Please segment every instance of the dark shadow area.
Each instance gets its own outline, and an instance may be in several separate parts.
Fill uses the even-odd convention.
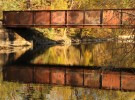
[[[21,56],[16,60],[14,62],[10,62],[5,65],[12,64],[26,64],[31,63],[29,62],[38,56],[42,54],[44,53],[42,52],[46,52],[44,51],[51,47],[51,45],[45,45],[47,46],[40,45],[36,45],[38,46],[35,46],[31,49],[30,49],[27,51]],[[32,49],[33,49],[33,50],[32,51]]]
[[[45,37],[44,37],[42,33],[34,29],[30,28],[12,28],[12,31],[14,31],[18,34],[25,39],[30,42],[33,41],[34,46],[36,44],[53,44],[57,43],[53,40],[49,39]]]

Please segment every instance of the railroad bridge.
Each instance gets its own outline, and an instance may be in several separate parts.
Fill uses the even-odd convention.
[[[135,9],[92,9],[90,10],[35,10],[17,11],[4,11],[3,14],[3,25],[4,27],[17,28],[28,28],[32,27],[51,28],[135,28]]]

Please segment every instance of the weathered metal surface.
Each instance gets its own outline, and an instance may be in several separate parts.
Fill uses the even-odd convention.
[[[125,25],[135,25],[135,10],[123,10],[122,13],[123,13],[122,20],[122,24]]]
[[[122,78],[121,76],[122,80],[122,89],[124,90],[131,89],[129,90],[134,90],[135,88],[135,74],[131,73],[127,73],[126,72],[122,73]]]
[[[18,18],[19,16],[19,21],[18,19],[19,25],[27,25],[25,26],[29,25],[28,26],[32,24],[33,22],[33,13],[31,12],[20,12]]]
[[[34,80],[36,80],[34,82],[43,84],[44,83],[49,84],[50,83],[50,79],[49,75],[50,77],[50,72],[49,68],[45,68],[39,67],[40,68],[35,68],[34,70],[35,76]]]
[[[74,86],[84,87],[95,88],[106,89],[110,89],[130,91],[135,91],[135,84],[134,86],[135,80],[135,75],[134,71],[126,71],[128,72],[117,70],[119,71],[109,71],[103,70],[105,71],[94,69],[75,68],[57,67],[39,67],[41,66],[36,67],[32,67],[20,65],[19,67],[17,66],[4,67],[3,74],[3,80],[6,81],[14,81],[28,83],[38,83],[55,85]]]
[[[100,79],[100,72],[92,70],[84,70],[84,74],[85,72],[84,77],[84,86],[85,86],[93,88],[99,88],[100,86],[100,82],[101,84]]]
[[[66,72],[66,85],[77,86],[83,86],[83,70],[81,69],[76,70],[74,69],[67,69]]]
[[[106,25],[103,27],[107,27],[110,26],[114,28],[120,28],[122,18],[121,20],[121,10],[105,10],[103,13],[103,25]]]
[[[3,19],[5,25],[6,24],[12,26],[14,26],[20,23],[18,23],[19,19],[19,16],[18,18],[19,14],[18,12],[5,12],[4,15],[4,21]]]
[[[102,16],[101,15],[102,11],[85,11],[85,16],[84,21],[85,19],[84,28],[90,28],[88,27],[96,28],[100,27],[102,24]]]
[[[83,22],[84,16],[83,15],[83,11],[68,11],[67,14],[67,26],[70,27],[83,27]]]
[[[4,11],[3,14],[4,18],[3,21],[3,25],[6,27],[46,27],[44,28],[52,27],[56,27],[60,28],[65,27],[84,28],[96,28],[100,27],[107,28],[123,28],[121,27],[128,28],[135,28],[135,9],[99,9],[95,10],[47,10],[29,11]]]
[[[46,25],[46,27],[50,27],[50,12],[48,11],[40,11],[35,13],[34,11],[35,15],[34,19],[33,17],[34,22],[32,22],[36,25]]]
[[[59,24],[59,27],[63,27],[61,26],[65,24],[65,18],[64,20],[65,16],[65,12],[63,11],[52,11],[51,14],[51,21],[52,27],[57,27]]]
[[[53,84],[61,85],[65,85],[65,70],[66,69],[62,68],[60,70],[55,68],[51,68],[51,77],[50,75],[51,78],[50,83]]]
[[[102,79],[102,86],[103,88],[114,89],[120,89],[120,73],[118,72],[105,72],[104,74],[103,72]],[[110,86],[110,84],[111,84],[111,85]]]

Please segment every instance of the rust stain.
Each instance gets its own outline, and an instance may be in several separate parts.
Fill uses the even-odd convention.
[[[35,23],[33,24],[40,25],[49,25],[50,23],[50,12],[44,11],[40,11],[42,12],[35,12]]]
[[[125,72],[123,73],[122,74],[122,90],[135,90],[135,74],[131,73],[127,73]]]
[[[20,12],[19,17],[20,19],[19,20],[20,24],[19,22],[20,25],[26,25],[24,26],[31,25],[33,24],[33,13],[31,12]]]
[[[83,86],[83,70],[79,70],[69,69],[68,71],[67,69],[66,78],[66,85],[77,86]]]
[[[19,12],[8,12],[7,14],[7,11],[4,15],[4,18],[5,24],[13,26],[12,25],[20,24],[19,23],[19,19],[20,21],[19,16]]]
[[[103,14],[103,24],[108,25],[119,25],[120,23],[120,10],[115,10],[117,11],[111,10],[106,10],[108,11],[104,11]]]
[[[96,24],[94,25],[98,24],[96,25],[100,24],[100,11],[86,11],[85,14],[85,24]]]
[[[87,87],[96,88],[100,88],[100,72],[99,72],[92,70],[85,70],[84,73],[85,73],[84,78],[84,85]]]
[[[123,12],[123,14],[122,21],[124,25],[135,25],[135,10],[125,10],[121,12]]]
[[[52,84],[65,85],[65,70],[61,69],[62,70],[55,70],[57,69],[53,70],[55,69],[50,69],[52,70],[51,75],[51,82]]]
[[[45,68],[39,67],[40,68],[35,68],[35,82],[38,83],[42,83],[49,84],[50,80],[49,76],[50,74],[49,68]]]
[[[103,72],[102,84],[102,88],[116,89],[120,89],[120,73],[116,72],[105,72],[104,74]]]
[[[61,27],[62,27],[63,24],[64,26],[65,22],[65,12],[63,11],[52,11],[51,14],[51,21],[52,27],[58,27],[56,26]],[[60,26],[58,26],[59,24]]]

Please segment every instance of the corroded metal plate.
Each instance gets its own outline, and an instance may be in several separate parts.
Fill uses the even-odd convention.
[[[123,74],[122,72],[122,90],[135,90],[135,74],[128,73],[124,72]]]
[[[20,20],[19,17],[19,12],[4,12],[4,24],[7,25],[18,25]]]
[[[123,14],[122,17],[122,21],[123,25],[135,25],[135,10],[122,10]]]
[[[121,10],[105,10],[103,13],[103,24],[108,25],[119,25],[121,21],[120,19],[121,17]]]
[[[34,72],[35,77],[34,75],[35,79],[33,80],[37,83],[39,83],[44,84],[42,83],[47,84],[51,83],[50,82],[50,79],[49,74],[50,76],[50,72],[49,68],[37,67],[39,68],[35,68],[35,74]]]
[[[97,26],[100,25],[100,19],[101,11],[85,11],[85,20],[84,27],[87,28],[91,27],[96,28],[101,26]]]
[[[55,26],[62,27],[64,24],[65,26],[65,11],[51,11],[51,21],[52,27],[57,27]]]
[[[19,68],[12,66],[12,69],[7,68],[3,78],[5,79],[3,80],[10,81],[17,81],[22,82],[29,83],[33,82],[33,75],[32,72],[33,74],[33,69],[28,67],[29,68],[25,67],[26,68],[22,67],[19,67]]]
[[[93,70],[85,70],[84,73],[85,73],[84,76],[84,86],[87,87],[96,88],[100,88],[100,72],[97,72]]]
[[[19,22],[21,22],[19,24],[24,26],[33,25],[33,12],[28,11],[24,12],[20,12],[19,16],[20,15],[19,19],[20,18]]]
[[[118,72],[105,72],[104,74],[103,72],[102,81],[102,88],[109,89],[120,89],[120,73]]]
[[[83,70],[79,69],[81,70],[77,69],[78,70],[74,69],[69,69],[71,70],[67,70],[66,75],[66,85],[75,86],[83,86]]]
[[[67,23],[69,27],[83,27],[84,14],[83,11],[68,11],[67,14]]]
[[[104,26],[102,27],[113,28],[120,28],[121,27],[120,23],[121,25],[121,10],[104,10],[103,13],[103,24]]]
[[[37,25],[50,25],[50,12],[48,11],[39,11],[35,12],[35,19],[34,17],[35,20],[34,24]]]
[[[54,68],[54,70],[52,67],[51,72],[51,84],[64,85],[65,85],[65,69],[58,69]]]
[[[93,25],[97,25],[100,24],[100,15],[101,11],[86,11],[85,14],[85,24]]]

